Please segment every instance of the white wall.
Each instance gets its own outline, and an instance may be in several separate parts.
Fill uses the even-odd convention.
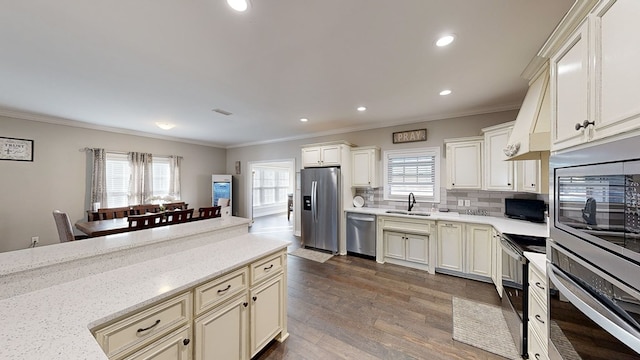
[[[515,120],[518,110],[448,119],[434,121],[428,121],[399,126],[360,131],[270,144],[227,149],[227,171],[233,174],[235,161],[241,161],[242,169],[242,174],[235,176],[238,183],[237,189],[246,189],[246,181],[250,178],[246,164],[251,161],[264,161],[276,159],[291,158],[296,158],[296,171],[299,171],[301,162],[301,147],[306,144],[340,140],[344,140],[359,146],[377,145],[383,150],[390,150],[423,147],[433,147],[438,146],[442,148],[441,176],[444,185],[446,171],[444,158],[445,154],[443,143],[444,139],[479,135],[482,128]],[[427,128],[427,142],[421,142],[398,144],[392,144],[392,132],[418,129]],[[247,201],[246,194],[234,192],[236,208],[234,212],[240,216],[245,216],[247,212],[246,205]]]
[[[218,148],[150,138],[5,117],[0,117],[0,136],[34,140],[34,162],[0,161],[0,197],[2,204],[0,208],[0,252],[26,248],[30,245],[32,236],[40,236],[40,246],[59,242],[52,214],[55,208],[69,213],[72,223],[86,219],[85,210],[90,208],[88,196],[90,177],[88,154],[79,150],[86,147],[120,151],[142,151],[160,155],[183,155],[182,198],[191,207],[210,206],[211,188],[211,173],[226,173],[226,150]]]

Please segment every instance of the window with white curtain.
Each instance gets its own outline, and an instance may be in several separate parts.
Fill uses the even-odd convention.
[[[129,161],[126,153],[120,153],[106,152],[106,183],[107,201],[108,207],[123,207],[136,204],[128,204],[128,200],[129,184],[131,172]],[[170,180],[171,176],[170,159],[168,156],[160,156],[154,155],[152,160],[153,174],[153,197],[166,198],[170,195]]]
[[[260,168],[256,167],[254,175],[253,198],[254,206],[260,206],[280,204],[286,204],[289,185],[289,170],[285,169],[269,168]]]
[[[440,147],[384,151],[384,192],[383,196],[385,200],[394,200],[403,201],[408,199],[409,193],[413,193],[418,201],[436,202],[440,201]]]

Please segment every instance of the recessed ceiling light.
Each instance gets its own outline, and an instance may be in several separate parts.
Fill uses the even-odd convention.
[[[249,6],[249,0],[227,0],[228,5],[233,9],[240,12],[243,12],[247,10]]]
[[[439,93],[439,95],[444,96],[448,95],[452,93],[452,91],[447,89],[448,90],[444,90]]]
[[[364,112],[362,111],[366,111],[367,108],[363,106],[361,106],[357,108],[357,111]]]
[[[309,120],[306,118],[301,118],[300,121],[302,122],[306,122]]]
[[[455,37],[454,35],[447,35],[440,37],[436,42],[436,46],[441,47],[442,47],[446,46],[450,44],[454,41]]]
[[[162,122],[156,122],[155,125],[164,130],[169,130],[175,127],[175,125],[170,123]]]

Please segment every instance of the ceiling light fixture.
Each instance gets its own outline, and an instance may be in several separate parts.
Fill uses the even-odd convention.
[[[436,46],[441,47],[442,47],[446,46],[450,44],[455,40],[455,36],[453,35],[447,35],[440,37],[436,42]]]
[[[448,95],[452,93],[452,91],[447,89],[448,90],[444,90],[439,93],[439,95],[444,96]]]
[[[233,9],[237,11],[242,12],[246,11],[249,7],[249,0],[227,0],[228,5]]]
[[[164,130],[169,130],[175,127],[175,125],[170,123],[162,122],[156,122],[155,125]]]
[[[366,111],[367,108],[363,106],[361,106],[357,108],[357,111],[362,112]]]
[[[306,118],[301,118],[300,121],[302,122],[306,122],[309,120]]]

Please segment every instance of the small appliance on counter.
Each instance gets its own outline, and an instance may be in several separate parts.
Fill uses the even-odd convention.
[[[531,199],[523,199],[505,198],[505,216],[509,218],[541,223],[545,222],[546,218],[545,214],[546,208],[545,202],[541,200]]]

